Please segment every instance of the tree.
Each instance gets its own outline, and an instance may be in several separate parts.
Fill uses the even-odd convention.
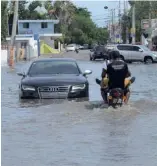
[[[130,10],[127,16],[131,18],[132,16],[132,7],[134,3],[135,7],[135,12],[136,10],[135,14],[136,30],[136,41],[139,42],[141,37],[142,32],[143,34],[141,27],[141,23],[142,19],[149,19],[149,14],[151,10],[151,18],[154,19],[152,18],[157,18],[157,1],[151,1],[151,5],[150,6],[150,1],[138,1],[132,2],[134,1],[129,1],[129,2],[131,6]],[[124,27],[126,22],[130,25],[127,27],[131,28],[131,19],[127,20],[122,20],[123,24]]]
[[[47,11],[47,18],[50,19],[56,19],[57,18],[55,14],[54,6],[52,5],[52,1],[48,0],[44,2],[44,6]]]
[[[38,6],[41,7],[42,5],[40,1],[32,1],[28,7],[28,8],[30,12],[34,12],[34,11]]]
[[[8,2],[6,1],[2,1],[1,4],[1,40],[2,42],[6,41],[6,38],[8,33],[8,29],[7,16],[7,8]]]
[[[122,35],[122,39],[125,44],[126,42],[126,31],[127,29],[131,29],[131,17],[125,14],[123,15],[122,16],[121,21]]]
[[[97,42],[98,40],[101,44],[105,45],[103,44],[106,44],[109,36],[108,31],[106,28],[97,28]]]
[[[76,13],[77,15],[81,15],[85,17],[89,17],[88,18],[92,15],[91,14],[88,10],[87,8],[82,8],[80,7],[76,9]]]
[[[26,8],[26,4],[29,3],[25,0],[23,1],[19,1],[19,5],[18,14],[19,19],[23,20],[21,19],[27,19],[28,17],[29,12]]]
[[[55,32],[60,33],[64,34],[63,35],[62,39],[58,39],[62,42],[65,43],[71,43],[71,42],[79,44],[93,44],[94,42],[98,42],[105,43],[107,40],[108,35],[107,30],[107,29],[102,28],[98,28],[91,18],[91,14],[88,10],[87,8],[76,7],[71,1],[55,1],[54,0],[53,5],[51,0],[47,0],[44,2],[44,6],[47,12],[44,14],[39,13],[36,9],[38,6],[42,6],[41,2],[37,1],[33,1],[29,4],[28,8],[24,8],[27,2],[27,0],[23,1],[19,1],[19,18],[22,19],[30,19],[34,20],[41,19],[57,19],[59,20],[59,24],[55,25]],[[10,18],[13,14],[12,5],[14,3],[10,2]]]

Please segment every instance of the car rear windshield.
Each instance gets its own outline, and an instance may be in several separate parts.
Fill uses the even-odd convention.
[[[51,74],[76,74],[76,75],[80,74],[80,71],[76,63],[77,62],[67,61],[40,61],[38,62],[33,62],[29,70],[28,75],[32,76],[37,75],[41,75],[46,74],[44,75]]]
[[[102,46],[97,46],[96,49],[96,51],[104,51],[104,47]]]

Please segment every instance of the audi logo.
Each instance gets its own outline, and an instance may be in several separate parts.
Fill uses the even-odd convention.
[[[55,92],[59,91],[59,88],[57,87],[40,87],[39,90],[41,92]]]
[[[55,92],[59,91],[59,88],[55,87],[50,87],[49,90],[51,92]]]

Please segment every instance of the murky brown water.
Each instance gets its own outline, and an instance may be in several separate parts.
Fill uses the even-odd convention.
[[[90,88],[90,102],[81,102],[58,100],[51,100],[19,101],[18,96],[18,82],[20,81],[20,77],[15,74],[23,65],[16,66],[16,70],[12,73],[5,67],[2,68],[2,165],[5,166],[88,166],[155,166],[157,165],[157,92],[157,64],[150,65],[136,64],[130,65],[131,71],[137,77],[136,82],[132,87],[132,94],[129,105],[116,110],[103,108],[99,108],[99,103],[101,100],[99,89],[94,80],[100,73],[102,64],[99,62],[82,62],[80,64],[82,70],[89,69],[93,69],[93,74],[89,76]]]

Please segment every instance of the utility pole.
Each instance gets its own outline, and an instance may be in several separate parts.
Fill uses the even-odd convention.
[[[121,42],[122,35],[121,34],[121,1],[119,0],[119,42]]]
[[[18,0],[14,1],[14,15],[12,29],[11,42],[11,46],[13,47],[15,39],[16,34],[16,30],[18,18]]]
[[[115,21],[115,9],[112,9],[112,23],[113,35],[112,33],[113,37],[113,41],[115,44],[115,25],[114,27]]]
[[[151,4],[152,6],[151,1],[149,1],[149,47],[151,50],[152,44],[151,37],[152,33],[152,29],[151,16]]]
[[[135,32],[136,34],[135,23],[135,1],[133,1],[132,12],[132,44],[135,44],[136,40],[136,35]]]
[[[127,16],[127,2],[124,0],[124,15]],[[128,44],[129,43],[128,38],[128,28],[126,23],[126,44]],[[127,20],[128,22],[128,17]]]
[[[14,2],[14,15],[12,27],[12,32],[10,44],[11,46],[9,50],[9,65],[12,69],[14,65],[15,52],[14,47],[14,46],[16,34],[16,30],[18,18],[18,0],[12,2]]]
[[[109,35],[110,40],[111,38],[111,22],[112,21],[108,20],[108,25]],[[110,15],[109,14],[109,16],[110,16]]]
[[[109,42],[110,42],[111,38],[111,14],[109,8],[108,10],[109,18],[108,24],[109,36],[109,40],[110,38]]]
[[[113,18],[113,9],[111,9],[112,19],[112,36],[111,34],[112,38],[112,43],[114,39],[113,34],[114,36],[114,32],[113,21],[114,23]]]

